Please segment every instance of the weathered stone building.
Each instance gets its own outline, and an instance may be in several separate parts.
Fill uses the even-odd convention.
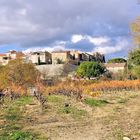
[[[97,52],[95,52],[94,54],[93,52],[93,57],[94,57],[96,61],[103,63],[105,63],[105,56],[104,55]]]
[[[38,65],[43,64],[51,64],[52,62],[52,60],[51,53],[47,52],[34,52],[29,56],[29,60],[33,63]]]
[[[106,63],[105,66],[108,71],[114,73],[124,72],[127,66],[127,64],[125,63]]]
[[[53,52],[52,53],[52,64],[59,64],[68,63],[71,58],[70,51],[55,51]]]
[[[4,65],[8,64],[10,60],[14,60],[18,58],[23,59],[25,55],[21,52],[18,52],[13,50],[11,51],[10,51],[5,54],[0,54],[0,65]]]
[[[0,54],[0,65],[7,65],[10,59],[10,58],[5,55],[7,54]]]

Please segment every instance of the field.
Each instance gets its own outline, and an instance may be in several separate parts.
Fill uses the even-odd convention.
[[[134,140],[140,140],[140,119],[139,121],[140,113],[139,109],[140,105],[140,100],[139,81],[133,81],[133,84],[127,81],[127,86],[124,82],[113,81],[111,84],[105,83],[109,85],[108,87],[104,85],[105,88],[100,89],[99,84],[103,85],[103,83],[80,83],[81,86],[75,84],[69,83],[61,83],[54,87],[47,87],[44,92],[43,97],[46,99],[47,103],[46,107],[42,108],[42,103],[35,97],[27,96],[23,96],[13,100],[10,100],[7,96],[4,102],[0,105],[1,110],[0,115],[0,140],[52,140],[117,140],[123,140],[124,136]],[[115,88],[112,83],[117,84]],[[69,91],[71,95],[73,92],[73,96],[69,96]],[[93,92],[93,87],[96,88]],[[82,94],[78,95],[80,91]],[[51,93],[53,94],[48,94],[48,92]],[[122,89],[122,85],[123,82],[123,87]]]

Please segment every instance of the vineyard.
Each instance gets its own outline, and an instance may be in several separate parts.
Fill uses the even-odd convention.
[[[63,82],[58,84],[54,86],[48,87],[46,87],[45,93],[48,94],[61,94],[69,96],[74,96],[78,98],[82,98],[79,96],[86,95],[90,95],[94,97],[95,96],[104,93],[114,92],[118,92],[123,90],[130,91],[130,90],[133,91],[140,89],[140,80],[128,80],[126,81],[105,81],[95,82],[81,81],[73,81]]]
[[[92,98],[93,97],[100,96],[101,94],[108,93],[116,93],[124,91],[138,91],[136,90],[140,89],[140,80],[128,80],[124,81],[98,81],[94,82],[84,81],[69,81],[61,82],[52,86],[46,86],[40,83],[36,84],[35,89],[37,89],[37,91],[33,93],[31,93],[31,91],[22,87],[18,87],[14,85],[11,86],[11,87],[1,90],[0,97],[1,105],[4,101],[4,97],[5,98],[9,97],[10,100],[13,100],[21,97],[22,96],[31,96],[31,95],[37,98],[43,106],[47,101],[46,100],[43,96],[58,95],[62,95],[74,98],[78,101],[82,101],[86,95]]]
[[[58,82],[54,85],[48,86],[41,83],[36,83],[34,87],[30,87],[27,89],[23,87],[19,87],[13,84],[9,87],[0,91],[0,110],[1,108],[0,117],[0,140],[7,140],[5,139],[15,140],[19,139],[20,140],[25,139],[29,140],[36,139],[41,140],[52,139],[56,139],[60,140],[63,138],[67,139],[72,140],[76,137],[80,140],[84,137],[88,137],[90,139],[96,138],[100,140],[101,139],[106,139],[110,138],[113,140],[122,140],[123,136],[127,136],[131,138],[140,136],[140,133],[134,134],[138,131],[139,123],[138,119],[139,115],[139,102],[140,96],[139,92],[140,86],[140,80],[124,81],[73,81],[69,80],[64,82]],[[132,122],[128,119],[130,119],[130,118],[138,121]],[[113,122],[117,119],[117,124]],[[86,130],[86,134],[82,132]],[[93,132],[97,132],[96,136]],[[135,124],[135,128],[133,125],[133,122]]]

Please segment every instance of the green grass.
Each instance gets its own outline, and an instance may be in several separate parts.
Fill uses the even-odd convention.
[[[118,102],[119,103],[123,104],[127,102],[128,100],[129,99],[121,98],[120,98]]]
[[[2,131],[0,131],[0,140],[47,140],[47,139],[46,137],[42,137],[40,134],[36,134],[30,131],[23,131],[22,128],[23,126],[17,122],[17,124],[12,123],[8,124],[7,123],[4,127],[3,125]]]
[[[5,110],[4,118],[8,121],[20,121],[18,120],[22,119],[22,115],[23,109],[22,111],[18,105],[13,105],[13,104]]]
[[[8,108],[5,108],[4,113],[4,118],[8,121],[18,121],[22,119],[24,117],[22,116],[25,110],[25,105],[32,103],[32,97],[25,96],[23,97],[22,97],[18,99],[13,102],[11,102],[11,104],[6,107]]]
[[[105,100],[96,100],[91,98],[87,98],[87,100],[86,98],[84,102],[86,102],[84,103],[92,107],[100,107],[109,103]]]
[[[113,132],[114,138],[116,138],[118,140],[123,140],[123,135],[124,137],[123,131],[120,129],[115,129]]]
[[[70,106],[68,107],[62,107],[59,109],[59,113],[64,114],[68,114],[72,116],[73,118],[78,119],[82,118],[82,117],[86,116],[87,112],[86,111],[81,109],[76,109],[78,108]]]
[[[34,135],[33,134],[29,132],[16,131],[12,133],[10,137],[11,137],[11,140],[26,140],[24,139],[29,140],[34,140],[32,139],[36,136]]]
[[[48,103],[49,102],[56,103],[60,103],[64,102],[64,97],[63,96],[51,95],[49,96],[47,96]]]
[[[32,97],[24,97],[26,96],[22,97],[13,101],[9,104],[9,102],[5,103],[5,105],[3,109],[1,111],[3,112],[0,117],[0,119],[5,121],[5,123],[4,124],[0,126],[0,140],[42,140],[46,139],[47,140],[47,138],[42,138],[39,134],[35,134],[29,131],[23,131],[22,128],[24,128],[26,121],[26,116],[25,118],[24,113],[26,108],[25,105],[32,103]]]
[[[30,132],[25,132],[21,130],[15,130],[17,131],[14,130],[10,132],[4,131],[0,136],[0,140],[37,140],[38,138],[38,136]]]
[[[22,106],[32,103],[32,97],[26,96],[24,96],[20,98],[15,101],[15,104],[21,106]]]
[[[131,99],[136,98],[139,96],[137,95],[131,95],[130,98],[133,98]]]

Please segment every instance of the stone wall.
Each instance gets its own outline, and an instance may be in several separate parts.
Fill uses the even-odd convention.
[[[44,78],[51,77],[56,77],[57,76],[58,77],[64,75],[66,75],[76,70],[77,66],[70,64],[53,64],[49,65],[39,65],[35,67],[42,73],[42,77]]]

